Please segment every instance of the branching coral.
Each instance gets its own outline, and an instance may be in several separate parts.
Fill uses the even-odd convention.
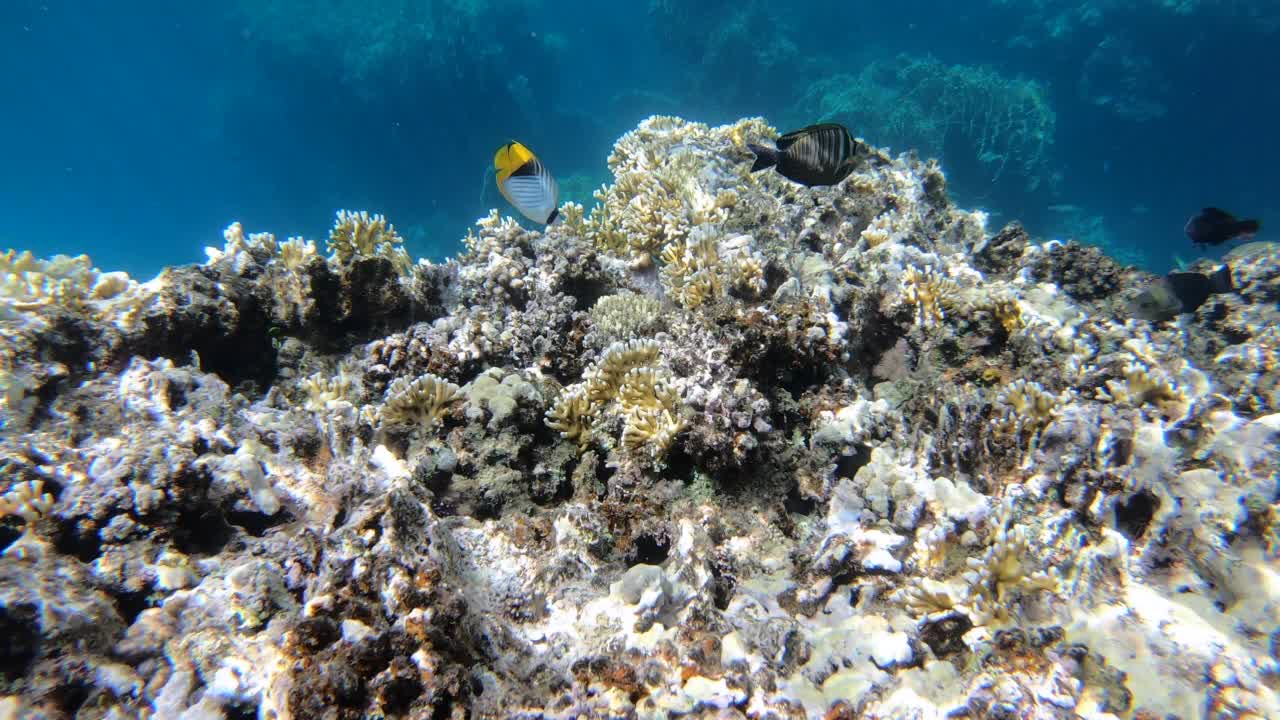
[[[668,244],[661,254],[664,264],[661,274],[665,290],[676,303],[688,308],[695,308],[723,293],[723,285],[717,271],[719,257],[714,236],[709,233],[700,233],[696,236]]]
[[[411,381],[406,378],[398,378],[388,386],[380,412],[381,419],[386,422],[411,424],[423,428],[431,428],[443,417],[449,405],[461,397],[462,388],[428,372]]]
[[[594,193],[598,203],[587,222],[587,234],[600,250],[629,259],[635,267],[648,267],[667,248],[683,243],[697,226],[722,222],[738,201],[738,194],[730,188],[709,187],[702,181],[713,168],[728,166],[725,159],[699,149],[712,135],[707,125],[655,115],[620,139],[608,161],[616,181]],[[743,121],[731,131],[755,140],[762,131],[760,121]]]
[[[1140,360],[1134,359],[1126,364],[1122,372],[1122,379],[1107,380],[1105,389],[1098,389],[1099,399],[1140,408],[1148,404],[1155,406],[1163,418],[1171,422],[1186,417],[1193,399],[1170,378],[1162,372],[1149,366]]]
[[[307,409],[317,413],[332,409],[340,402],[354,403],[358,395],[357,378],[344,368],[335,376],[326,376],[321,373],[315,373],[302,380],[301,387],[304,393],[304,405]]]
[[[1058,592],[1061,586],[1061,577],[1055,569],[1036,570],[1027,528],[1023,526],[1012,527],[1007,506],[990,539],[990,544],[983,556],[966,558],[966,569],[959,577],[943,581],[921,578],[898,593],[899,599],[910,609],[927,617],[935,617],[952,612],[964,613],[975,626],[1005,625],[1013,622],[1016,595],[1041,591]]]
[[[593,404],[605,404],[615,399],[619,392],[623,378],[631,369],[655,365],[660,357],[660,345],[654,340],[632,340],[625,342],[618,342],[609,346],[598,361],[585,372],[586,395]]]
[[[897,209],[877,215],[860,234],[860,238],[866,243],[867,249],[872,249],[891,241],[896,242],[901,240],[903,235],[902,225],[903,219]]]
[[[902,296],[905,302],[915,306],[915,319],[917,324],[924,327],[936,326],[942,323],[946,316],[944,311],[956,309],[959,305],[959,289],[955,282],[930,268],[921,270],[913,266],[906,269],[902,278],[903,287]]]
[[[1012,334],[1026,325],[1020,306],[1016,298],[1008,297],[1002,297],[994,299],[990,308],[996,319],[1007,334]]]
[[[766,261],[763,255],[753,249],[752,238],[746,234],[722,238],[708,226],[698,229],[682,242],[670,243],[662,253],[663,265],[661,275],[664,287],[670,297],[679,305],[692,309],[723,295],[731,288],[748,295],[757,295],[765,289],[764,272]]]
[[[546,414],[546,424],[567,439],[576,440],[582,449],[589,444],[594,430],[610,419],[622,420],[621,447],[633,456],[642,456],[654,463],[661,462],[674,439],[685,426],[681,413],[683,401],[667,371],[659,365],[660,354],[658,342],[650,340],[613,343],[597,362],[588,369],[583,382],[566,388]]]
[[[224,245],[222,250],[205,248],[212,266],[224,265],[235,274],[242,274],[251,262],[262,262],[266,267],[273,301],[272,316],[277,323],[287,326],[300,322],[315,305],[310,293],[310,281],[304,269],[318,254],[314,243],[299,237],[291,238],[283,243],[277,242],[274,235],[267,233],[254,233],[246,236],[240,222],[234,222],[223,231]]]
[[[1065,401],[1063,397],[1049,393],[1037,382],[1019,378],[997,394],[996,403],[1001,409],[1001,416],[993,422],[998,430],[1009,433],[1016,438],[1028,439],[1033,442],[1040,431],[1051,422]]]
[[[366,211],[355,212],[340,210],[337,214],[335,225],[331,230],[327,246],[332,258],[341,266],[346,266],[358,259],[382,257],[390,261],[402,275],[409,271],[412,261],[402,247],[403,240],[386,218],[379,214],[369,215]]]
[[[633,453],[647,451],[651,459],[656,461],[664,456],[675,437],[684,428],[684,420],[680,417],[681,397],[664,371],[653,367],[631,369],[622,377],[617,394],[617,402],[624,416],[622,439],[623,447]]]
[[[655,331],[661,318],[662,305],[660,301],[646,295],[625,292],[601,297],[592,308],[590,312],[593,323],[597,331],[604,337],[615,339],[648,335]]]
[[[6,549],[4,554],[15,556],[20,558],[39,551],[39,542],[35,532],[36,523],[51,512],[55,501],[52,495],[44,491],[44,482],[37,480],[19,482],[0,498],[0,517],[15,516],[23,520],[23,535]]]
[[[136,322],[148,295],[124,272],[103,273],[93,267],[90,259],[86,254],[73,257],[58,255],[46,260],[38,259],[29,252],[10,250],[0,254],[0,321],[13,320],[24,314],[30,319],[41,310],[50,306],[85,314],[95,319],[112,321],[122,326],[130,326]]]
[[[309,263],[311,259],[318,256],[317,250],[314,242],[306,240],[300,237],[291,237],[279,245],[279,261],[284,267],[294,272],[299,272]]]
[[[28,527],[49,513],[54,503],[54,497],[43,490],[43,481],[21,481],[14,486],[7,493],[0,497],[0,516],[15,516],[21,518]]]
[[[575,441],[581,450],[591,442],[591,435],[594,424],[592,404],[588,398],[584,386],[578,385],[565,390],[547,411],[545,421],[547,426],[560,433],[561,437]]]

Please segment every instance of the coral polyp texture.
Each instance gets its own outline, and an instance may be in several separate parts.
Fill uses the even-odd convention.
[[[203,265],[170,268],[148,283],[94,269],[88,258],[0,257],[0,716],[28,718],[405,718],[484,717],[1014,718],[1279,717],[1280,582],[1279,249],[1248,244],[1229,256],[1236,289],[1168,322],[1137,320],[1128,308],[1153,278],[1074,244],[1039,241],[952,205],[939,165],[870,147],[851,176],[836,187],[803,188],[772,172],[751,174],[747,146],[778,135],[760,118],[719,127],[655,116],[618,140],[595,208],[566,205],[564,222],[533,232],[495,211],[477,222],[456,259],[412,262],[381,215],[341,211],[327,242],[247,232],[234,223]]]

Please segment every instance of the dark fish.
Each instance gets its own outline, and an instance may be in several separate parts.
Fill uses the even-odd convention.
[[[750,170],[755,172],[776,166],[778,172],[792,181],[808,186],[820,186],[837,184],[851,174],[856,164],[859,145],[844,126],[837,124],[818,124],[785,134],[778,139],[775,149],[749,143],[748,148],[758,157]]]
[[[1198,214],[1189,219],[1184,227],[1184,232],[1195,244],[1219,245],[1241,236],[1251,236],[1257,233],[1260,228],[1260,223],[1257,219],[1245,220],[1238,220],[1231,214],[1218,208],[1210,207],[1204,209]]]
[[[1143,289],[1135,299],[1133,308],[1137,314],[1151,321],[1162,321],[1171,319],[1179,314],[1192,313],[1205,303],[1211,295],[1235,291],[1229,265],[1224,265],[1211,274],[1196,272],[1172,272]]]
[[[1193,312],[1207,301],[1210,295],[1228,293],[1234,291],[1230,266],[1225,264],[1211,274],[1195,272],[1171,272],[1166,275],[1166,279],[1177,298],[1181,301],[1183,314]]]

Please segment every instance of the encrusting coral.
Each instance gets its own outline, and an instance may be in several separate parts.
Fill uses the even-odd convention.
[[[327,250],[231,225],[203,265],[169,269],[147,284],[92,270],[88,260],[5,255],[0,263],[0,614],[0,709],[22,717],[591,717],[1011,717],[1280,716],[1275,688],[1280,470],[1276,334],[1280,252],[1244,247],[1230,259],[1237,289],[1172,322],[1134,320],[1125,304],[1152,277],[1113,267],[1092,280],[1080,270],[1102,255],[1032,239],[1015,224],[990,233],[983,214],[953,207],[939,165],[869,147],[841,185],[810,189],[750,168],[750,144],[778,136],[759,118],[720,127],[656,116],[621,138],[609,160],[614,176],[591,209],[566,204],[563,221],[533,232],[495,211],[477,221],[456,259],[411,263],[390,223],[376,214],[339,213]]]

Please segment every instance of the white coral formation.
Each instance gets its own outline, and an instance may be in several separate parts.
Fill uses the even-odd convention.
[[[344,367],[336,375],[328,376],[318,372],[308,376],[301,381],[300,385],[304,395],[304,407],[317,413],[335,409],[339,403],[354,404],[358,399],[358,379]]]
[[[131,328],[138,322],[141,311],[150,298],[148,289],[134,281],[124,272],[102,272],[93,267],[87,254],[73,257],[61,255],[42,260],[25,251],[9,250],[0,254],[0,322],[14,329],[33,326],[43,327],[46,322],[41,311],[53,307],[84,314],[96,319],[112,322],[124,328]]]
[[[407,274],[413,262],[402,247],[403,239],[385,217],[379,214],[371,215],[364,211],[357,212],[339,210],[328,240],[327,247],[333,261],[342,266],[349,265],[356,260],[380,257],[389,260],[400,274]]]
[[[462,398],[461,387],[435,375],[428,373],[411,380],[407,378],[398,378],[387,387],[382,405],[379,410],[379,416],[383,422],[408,424],[424,429],[432,429],[444,415],[451,404]]]
[[[21,518],[28,527],[37,521],[49,513],[53,506],[54,501],[53,496],[43,490],[43,481],[24,481],[16,484],[0,498],[0,517],[11,515]]]
[[[649,296],[628,292],[601,297],[592,308],[591,315],[594,326],[603,337],[613,340],[621,340],[649,335],[656,330],[661,319],[662,303],[656,299]]]

